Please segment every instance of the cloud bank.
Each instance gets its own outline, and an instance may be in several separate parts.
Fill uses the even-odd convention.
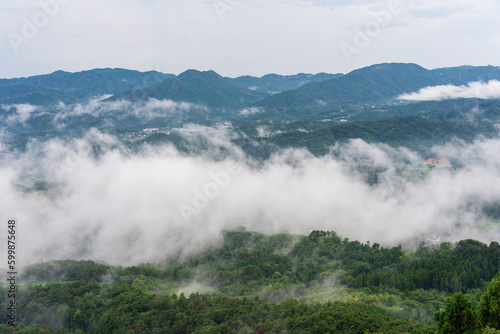
[[[405,149],[394,149],[384,145],[371,145],[359,140],[334,147],[330,155],[318,158],[303,150],[285,150],[264,162],[254,162],[228,142],[226,148],[232,153],[214,158],[210,148],[205,155],[191,156],[181,153],[169,146],[146,148],[139,153],[131,153],[114,138],[92,130],[83,138],[67,142],[52,140],[45,143],[32,142],[27,152],[0,164],[0,184],[3,194],[0,209],[4,220],[14,216],[18,219],[19,251],[21,264],[57,259],[92,259],[114,264],[135,264],[145,262],[160,262],[171,257],[184,257],[216,245],[221,239],[221,230],[245,226],[249,229],[269,233],[285,232],[307,234],[313,229],[334,230],[343,236],[362,241],[368,240],[389,246],[404,242],[416,236],[424,239],[427,234],[439,233],[449,240],[474,237],[486,242],[499,239],[499,227],[477,228],[482,204],[500,202],[500,140],[484,140],[470,144],[456,143],[434,148],[437,157],[448,157],[453,163],[465,166],[453,173],[436,171],[423,176],[419,171],[425,158]],[[372,167],[378,170],[378,184],[369,186],[363,171]],[[45,193],[29,189],[29,182],[48,185]]]
[[[30,131],[30,125],[38,129],[34,132],[39,131],[40,123],[44,123],[47,131],[51,125],[53,130],[74,130],[81,127],[82,122],[96,127],[105,126],[111,127],[131,119],[136,123],[146,123],[154,120],[179,118],[188,113],[194,113],[198,114],[208,112],[208,108],[199,104],[184,102],[178,102],[170,100],[160,100],[151,98],[147,100],[133,102],[124,100],[112,101],[106,101],[107,96],[103,96],[84,103],[66,104],[61,102],[57,105],[48,107],[28,104],[0,105],[0,130],[12,133]]]
[[[495,99],[500,99],[500,81],[496,80],[492,80],[486,83],[482,82],[471,82],[466,85],[457,86],[451,85],[442,85],[423,88],[416,92],[408,94],[402,94],[396,98],[400,100],[417,101],[430,101],[451,99],[466,98]]]
[[[160,100],[152,98],[145,101],[141,101],[133,102],[125,100],[111,101],[102,101],[109,96],[105,96],[100,98],[95,99],[83,104],[78,104],[66,105],[62,103],[56,108],[57,114],[54,118],[54,122],[71,117],[80,116],[86,114],[96,117],[106,116],[118,111],[128,111],[127,115],[132,114],[138,117],[149,119],[160,117],[171,114],[187,112],[194,109],[206,110],[206,107],[186,102],[177,102],[170,100]]]
[[[11,114],[7,116],[6,120],[5,120],[8,125],[11,125],[17,123],[25,123],[37,109],[37,107],[29,104],[16,104],[14,105],[0,105],[0,109],[2,109],[7,112],[11,112]]]

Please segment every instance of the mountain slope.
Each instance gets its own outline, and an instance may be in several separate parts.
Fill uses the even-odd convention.
[[[270,145],[277,148],[302,147],[306,148],[311,152],[318,155],[327,154],[335,144],[358,138],[371,143],[383,143],[395,147],[405,146],[426,156],[430,147],[437,144],[441,144],[457,138],[467,141],[472,141],[479,135],[486,137],[495,136],[497,131],[492,124],[481,123],[474,125],[468,122],[454,121],[441,121],[422,117],[418,115],[409,115],[409,116],[389,118],[375,121],[364,121],[341,123],[334,123],[330,125],[323,123],[310,124],[306,132],[301,125],[297,131],[293,122],[278,127],[282,132],[268,138],[259,138],[259,143]],[[261,152],[253,152],[248,140],[242,139],[235,142],[246,151],[257,156]],[[303,121],[297,124],[303,125]]]
[[[261,77],[245,76],[238,77],[233,80],[253,90],[264,92],[279,92],[296,89],[310,82],[320,82],[339,77],[344,74],[330,74],[326,73],[310,74],[299,73],[295,75],[286,75],[286,76],[274,74],[268,74]]]
[[[280,109],[315,106],[319,107],[330,106],[338,106],[350,104],[367,104],[384,103],[405,92],[412,92],[427,86],[443,84],[444,80],[439,74],[425,69],[415,64],[390,63],[374,65],[353,71],[344,76],[317,83],[310,83],[298,89],[274,95],[259,101],[256,105],[268,108]]]
[[[240,84],[233,82],[231,79],[223,77],[212,71],[201,72],[196,70],[189,70],[182,73],[177,77],[165,80],[153,86],[116,95],[108,99],[111,101],[124,99],[132,101],[145,100],[152,98],[161,100],[166,99],[176,101],[188,102],[216,108],[240,108],[248,104],[256,101],[263,97],[263,93],[253,91]]]
[[[486,82],[492,80],[500,80],[500,67],[493,66],[464,66],[445,68],[441,68],[433,70],[433,72],[438,73],[445,80],[454,85],[463,85],[469,83],[469,82],[480,81]]]
[[[169,74],[165,74],[155,71],[143,72],[121,69],[108,69],[96,69],[73,73],[61,71],[57,71],[50,74],[29,77],[25,78],[5,79],[0,79],[0,103],[11,103],[12,96],[13,92],[20,91],[32,97],[26,100],[22,100],[21,95],[17,94],[20,103],[47,104],[55,101],[72,102],[76,100],[83,100],[91,98],[95,96],[119,93],[153,85],[175,75]],[[43,97],[37,98],[37,91],[50,91],[54,92],[52,99]],[[32,90],[32,94],[28,91],[28,87]]]
[[[0,104],[22,104],[45,105],[52,105],[57,103],[60,101],[67,103],[76,102],[76,98],[68,94],[63,93],[58,90],[50,88],[37,86],[29,84],[18,84],[14,85],[8,85],[0,88]]]

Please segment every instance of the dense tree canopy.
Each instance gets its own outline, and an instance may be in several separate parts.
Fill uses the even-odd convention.
[[[268,235],[242,230],[225,231],[223,243],[218,247],[184,260],[171,260],[161,265],[144,265],[128,267],[113,267],[91,261],[54,261],[31,266],[24,271],[17,299],[18,328],[8,326],[5,312],[0,315],[2,333],[218,333],[277,333],[281,332],[344,333],[427,333],[435,328],[440,333],[472,333],[477,330],[492,333],[499,329],[500,278],[491,279],[499,272],[499,243],[486,244],[472,240],[436,245],[420,244],[414,252],[405,252],[401,246],[386,248],[376,243],[371,245],[349,240],[332,231],[313,231],[307,237],[286,234]],[[6,304],[6,287],[0,287],[1,303]]]

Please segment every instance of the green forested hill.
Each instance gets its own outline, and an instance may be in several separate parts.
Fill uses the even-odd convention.
[[[391,104],[398,95],[417,91],[421,88],[438,85],[464,85],[470,82],[479,81],[500,80],[500,68],[492,66],[475,67],[471,66],[466,66],[428,70],[415,64],[393,63],[373,65],[353,71],[345,75],[320,82],[311,82],[299,88],[268,97],[256,103],[256,105],[268,109],[284,110],[306,108],[336,108],[356,105]]]
[[[471,142],[479,135],[487,137],[497,135],[494,122],[472,122],[464,117],[455,117],[443,120],[444,115],[449,115],[453,111],[447,110],[445,114],[436,112],[435,117],[423,117],[422,114],[387,118],[378,120],[343,122],[345,123],[332,122],[324,123],[312,120],[299,121],[279,124],[273,124],[267,127],[271,133],[276,133],[265,138],[256,138],[256,126],[244,126],[240,128],[246,132],[248,136],[233,140],[236,144],[244,148],[249,154],[258,156],[260,152],[274,148],[301,147],[306,148],[313,153],[319,155],[326,154],[334,144],[358,138],[371,143],[385,143],[395,147],[402,146],[408,147],[418,152],[425,153],[425,149],[437,144],[446,142],[456,138]],[[253,152],[255,142],[259,142],[259,152]],[[490,112],[494,113],[493,107]]]
[[[194,70],[189,70],[182,73],[178,77],[168,79],[150,87],[145,88],[117,95],[109,99],[110,101],[122,99],[134,101],[146,100],[153,98],[161,100],[166,99],[176,101],[188,102],[214,108],[229,108],[227,109],[241,108],[247,104],[254,102],[266,95],[252,90],[228,78],[224,78],[213,71],[202,72]]]
[[[51,105],[56,104],[60,101],[67,103],[72,103],[76,101],[86,100],[93,97],[108,94],[115,94],[139,88],[150,86],[174,75],[161,73],[155,71],[143,72],[121,69],[107,69],[96,69],[74,73],[59,71],[49,74],[29,77],[25,78],[5,79],[0,79],[0,104],[27,103],[38,105]]]
[[[326,73],[310,74],[300,73],[295,75],[286,75],[268,74],[261,77],[245,76],[238,77],[232,80],[252,89],[263,92],[279,92],[296,89],[310,82],[320,82],[339,77],[344,74],[330,74]]]
[[[401,94],[415,91],[421,88],[445,83],[442,77],[438,74],[423,68],[415,64],[401,64],[391,63],[374,65],[350,72],[344,76],[317,83],[310,83],[298,89],[277,94],[259,101],[256,105],[269,109],[280,109],[306,107],[313,106],[322,107],[326,106],[361,105],[368,103],[385,103]]]
[[[0,86],[0,104],[21,104],[44,105],[53,105],[60,102],[71,103],[77,102],[77,99],[71,95],[52,88],[37,86],[30,84],[14,84],[16,85]]]
[[[260,138],[257,130],[260,124],[252,125],[235,123],[235,130],[240,134],[233,139],[232,143],[242,148],[249,156],[260,159],[267,159],[273,153],[285,148],[305,148],[315,155],[321,155],[328,154],[333,146],[354,139],[361,139],[370,143],[384,143],[395,147],[404,146],[425,156],[432,153],[428,151],[432,146],[445,143],[455,139],[471,142],[479,136],[487,137],[494,137],[497,133],[494,122],[478,121],[472,122],[464,117],[458,117],[451,115],[453,111],[448,110],[443,114],[438,112],[433,116],[428,118],[421,115],[402,116],[372,121],[351,121],[342,123],[332,122],[323,123],[311,119],[285,123],[269,124],[265,126],[270,135]],[[143,144],[161,145],[167,143],[173,144],[178,150],[188,153],[196,153],[207,149],[210,144],[203,135],[191,135],[187,138],[179,133],[173,132],[168,135],[153,135],[132,145],[137,149]],[[493,106],[488,113],[495,113]],[[192,143],[195,138],[196,146]],[[495,115],[491,119],[497,119]]]
[[[348,120],[353,121],[380,120],[390,118],[397,116],[418,115],[432,120],[443,121],[455,121],[459,120],[470,121],[476,121],[497,122],[500,118],[500,100],[494,99],[489,100],[485,99],[476,99],[471,98],[467,99],[458,99],[438,101],[428,101],[390,105],[376,108],[366,108],[363,110],[349,115]]]
[[[220,246],[184,260],[172,260],[157,266],[112,267],[89,261],[55,261],[31,266],[24,271],[21,291],[18,295],[19,326],[16,333],[50,332],[95,333],[283,333],[434,333],[447,323],[453,324],[453,302],[464,300],[468,312],[493,327],[499,311],[485,306],[500,301],[495,291],[499,278],[488,284],[500,271],[500,245],[494,241],[489,245],[472,240],[464,240],[454,244],[446,242],[439,245],[420,244],[415,252],[404,251],[401,246],[389,248],[342,238],[334,232],[314,231],[307,236],[283,234],[270,236],[242,230],[225,231],[223,242]],[[4,324],[1,333],[13,333],[14,329]],[[6,297],[6,288],[2,286],[0,293],[3,303]],[[434,322],[434,313],[442,309],[438,322]],[[473,327],[479,330],[484,326],[478,321]],[[7,322],[4,312],[0,317],[1,322]],[[478,312],[474,307],[475,303],[480,306]],[[452,295],[458,292],[467,296]]]
[[[447,141],[455,137],[465,139],[473,139],[477,132],[467,124],[434,121],[418,116],[408,116],[406,117],[399,117],[376,121],[350,122],[335,125],[322,129],[308,133],[304,132],[295,133],[279,134],[274,137],[273,141],[281,145],[297,145],[309,147],[313,147],[313,145],[322,145],[325,141],[331,145],[338,141],[344,141],[350,139],[360,138],[369,142],[381,142],[393,145],[407,145],[413,142],[430,142],[437,143]],[[291,143],[287,141],[291,138]]]
[[[345,75],[324,73],[312,74],[283,75],[269,74],[261,77],[243,76],[235,78],[225,78],[212,71],[201,72],[194,70],[189,70],[177,76],[154,71],[144,72],[121,69],[96,69],[74,73],[59,71],[50,74],[11,79],[0,79],[0,104],[27,103],[42,105],[56,105],[59,101],[70,103],[108,94],[118,95],[114,99],[120,98],[132,100],[146,99],[150,97],[197,103],[211,107],[226,108],[256,106],[271,110],[291,111],[296,110],[308,113],[316,109],[337,110],[355,106],[360,107],[376,104],[389,104],[400,94],[413,92],[423,87],[444,84],[464,85],[472,81],[486,81],[500,78],[500,71],[498,67],[490,66],[477,67],[465,66],[427,70],[415,64],[385,63],[370,66],[353,71]]]
[[[486,82],[490,80],[500,80],[500,67],[489,65],[491,66],[464,66],[444,68],[439,68],[432,71],[442,76],[445,80],[449,80],[450,83],[456,85],[463,85],[469,82],[479,81]]]

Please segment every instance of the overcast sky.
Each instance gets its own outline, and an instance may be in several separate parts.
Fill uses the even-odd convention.
[[[464,65],[500,65],[500,0],[395,0],[387,1],[365,0],[24,0],[3,0],[0,4],[0,78],[7,78],[49,73],[57,70],[78,71],[95,68],[116,67],[145,71],[152,70],[178,74],[188,69],[214,70],[222,75],[233,77],[246,74],[259,76],[269,73],[289,74],[327,72],[331,73],[346,72],[372,64],[386,62],[412,62],[430,68]]]

